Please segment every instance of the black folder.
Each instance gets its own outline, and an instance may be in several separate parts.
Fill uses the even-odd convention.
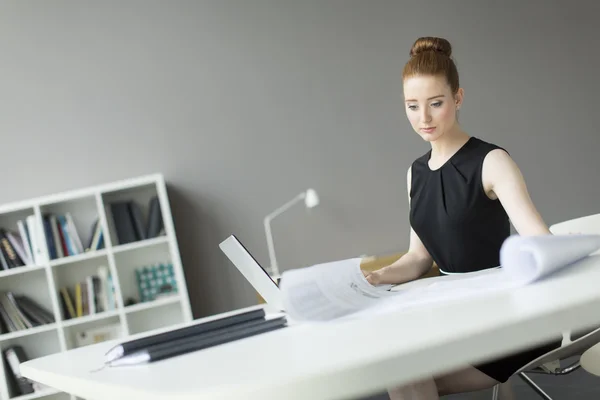
[[[191,336],[182,337],[176,340],[157,343],[110,362],[108,364],[112,366],[131,365],[137,365],[154,362],[189,353],[246,338],[286,327],[287,321],[285,316],[268,319],[263,319],[251,320],[234,325]]]
[[[149,356],[149,362],[153,362],[222,344],[268,332],[285,327],[287,322],[285,316],[266,320],[250,321],[234,326],[217,331],[195,336],[186,337],[175,341],[171,343],[162,343],[151,346],[146,350]]]
[[[264,321],[265,316],[265,312],[262,308],[232,315],[216,319],[169,331],[124,342],[112,348],[106,355],[106,361],[111,361],[128,355],[134,353],[139,350],[148,348],[148,347],[162,343],[171,343],[177,340],[184,338],[221,330],[230,327],[249,321],[256,321],[260,320]]]

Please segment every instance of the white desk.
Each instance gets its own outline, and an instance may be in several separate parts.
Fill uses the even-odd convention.
[[[426,374],[438,373],[466,363],[474,362],[547,339],[556,338],[563,330],[584,328],[600,323],[600,256],[594,256],[544,281],[506,293],[491,294],[487,301],[460,301],[426,309],[417,309],[373,318],[368,321],[355,320],[319,325],[300,325],[144,366],[112,368],[90,373],[100,364],[104,353],[114,343],[103,343],[29,361],[22,365],[22,371],[26,377],[87,399],[161,399],[262,400],[349,399],[382,391],[391,386],[407,382]]]

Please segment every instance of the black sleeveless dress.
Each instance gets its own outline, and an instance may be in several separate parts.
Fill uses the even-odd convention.
[[[501,245],[510,234],[510,223],[509,218],[499,200],[492,200],[486,195],[482,181],[482,165],[485,157],[491,150],[503,148],[471,136],[468,141],[448,160],[438,169],[432,170],[428,164],[431,154],[431,150],[414,161],[411,167],[411,205],[409,217],[411,225],[438,266],[441,274],[463,273],[498,267]],[[551,350],[560,346],[560,337],[549,344],[524,351],[486,363],[473,366],[499,382],[504,382],[519,369],[535,359]]]

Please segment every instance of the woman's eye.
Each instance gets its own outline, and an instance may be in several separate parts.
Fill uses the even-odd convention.
[[[435,107],[439,107],[443,104],[442,103],[441,101],[433,103],[432,102],[432,106]]]
[[[407,107],[411,110],[416,110],[417,106],[415,105],[410,105]]]

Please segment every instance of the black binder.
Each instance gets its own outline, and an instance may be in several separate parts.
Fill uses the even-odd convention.
[[[249,321],[264,320],[265,316],[265,312],[263,308],[232,315],[177,329],[168,331],[158,334],[128,341],[114,347],[106,355],[106,361],[108,362],[128,355],[157,344],[164,343],[171,343],[180,339],[221,330],[230,327]]]
[[[188,337],[169,343],[162,343],[151,346],[146,350],[150,358],[148,362],[152,362],[161,360],[226,343],[282,328],[286,326],[286,321],[285,317],[273,318],[275,319],[265,320],[251,321],[218,331],[212,332],[202,335]]]
[[[184,337],[176,340],[158,343],[137,351],[119,359],[109,362],[110,366],[133,365],[137,365],[154,362],[189,353],[257,335],[286,327],[287,323],[285,315],[277,318],[252,320],[231,326],[196,335]]]

